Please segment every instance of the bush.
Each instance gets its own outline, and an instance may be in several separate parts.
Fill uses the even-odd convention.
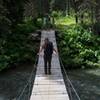
[[[83,28],[82,26],[78,25],[70,25],[72,26],[66,27],[68,28],[62,27],[58,28],[60,32],[60,34],[58,34],[58,44],[60,51],[61,56],[65,65],[66,65],[70,68],[79,68],[83,67],[82,68],[84,67],[82,66],[87,67],[100,66],[99,64],[99,60],[100,52],[99,53],[100,48],[99,45],[100,41],[100,37],[99,37],[96,35],[95,35],[91,32]]]
[[[36,26],[33,21],[32,19],[27,19],[22,23],[17,25],[14,31],[16,33],[24,33],[22,34],[26,33],[30,33],[33,32],[37,29],[39,28],[37,27]]]
[[[5,37],[1,37],[0,42],[0,48],[1,46],[0,51],[0,71],[8,67],[10,67],[8,66],[14,64],[24,61],[28,61],[26,60],[34,62],[34,59],[36,58],[34,58],[36,54],[35,54],[37,50],[37,48],[35,44],[35,42],[32,38],[31,33],[35,31],[38,28],[33,24],[35,23],[31,20],[28,20],[21,24],[18,24],[14,30],[13,29],[13,33],[6,34],[6,36]]]
[[[94,31],[98,34],[100,35],[100,22],[98,22],[94,24]]]

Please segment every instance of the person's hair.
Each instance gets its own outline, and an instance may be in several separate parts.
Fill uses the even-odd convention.
[[[46,37],[45,40],[49,41],[48,37],[47,39]]]

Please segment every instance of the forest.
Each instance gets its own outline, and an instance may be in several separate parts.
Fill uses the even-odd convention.
[[[64,34],[59,37],[63,39],[60,43],[63,48],[61,51],[61,55],[65,58],[69,57],[70,53],[71,55],[70,59],[67,59],[68,62],[70,61],[70,64],[66,62],[65,64],[70,65],[72,62],[76,66],[91,66],[91,65],[95,66],[99,66],[100,54],[99,48],[100,38],[99,39],[100,31],[100,6],[99,8],[100,1],[98,0],[62,0],[64,1],[58,0],[9,0],[1,0],[0,3],[0,70],[4,69],[12,64],[29,59],[30,60],[34,60],[33,55],[34,57],[36,52],[35,48],[32,43],[33,42],[31,37],[29,38],[30,34],[29,33],[33,32],[39,29],[43,28],[43,18],[47,16],[47,14],[52,17],[54,18],[54,22],[48,24],[51,24]],[[67,54],[66,55],[66,51],[71,51]],[[65,36],[64,38],[62,37]]]
[[[100,100],[100,45],[100,0],[0,0],[0,100],[16,100],[13,98],[17,98],[21,95],[26,97],[29,93],[27,88],[29,88],[27,84],[31,72],[33,71],[33,81],[35,76],[35,72],[31,69],[35,70],[36,65],[34,68],[33,67],[36,62],[38,56],[37,54],[39,50],[40,44],[41,34],[41,30],[55,30],[57,46],[58,46],[58,51],[59,57],[63,64],[66,72],[68,74],[69,78],[71,81],[81,99],[82,100]],[[20,100],[27,100],[25,99],[17,99]],[[24,87],[24,91],[25,90],[23,94],[22,93]],[[73,90],[72,93],[73,95]],[[72,99],[75,100],[77,99]]]

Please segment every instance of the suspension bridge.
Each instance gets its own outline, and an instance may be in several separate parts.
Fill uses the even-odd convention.
[[[52,74],[50,75],[45,75],[44,72],[44,65],[43,56],[43,52],[41,52],[41,54],[37,58],[35,62],[34,68],[31,73],[28,82],[25,86],[25,87],[18,98],[16,99],[19,100],[80,100],[80,98],[74,87],[69,78],[63,64],[61,59],[59,55],[60,54],[53,54],[52,59],[52,61],[51,66],[52,64],[51,70]],[[57,51],[57,45],[56,41],[55,32],[54,30],[48,30],[50,31],[43,30],[45,31],[41,31],[41,39],[40,48],[43,45],[44,41],[44,39],[48,37],[51,42],[53,42],[54,47]],[[34,72],[36,72],[36,74],[34,78],[34,76]],[[35,78],[35,80],[33,79]],[[35,69],[37,70],[34,70]]]
[[[32,92],[30,100],[69,100],[69,97],[67,92],[66,89],[63,78],[60,66],[60,64],[58,55],[53,55],[52,60],[52,70],[51,68],[52,72],[51,70],[52,74],[50,75],[45,75],[44,72],[44,66],[43,55],[42,57],[43,53],[42,51],[42,54],[40,54],[38,63],[37,68],[36,76]],[[43,43],[45,38],[48,37],[50,41],[52,41],[55,48],[57,49],[57,46],[55,36],[55,32],[51,30],[52,31],[42,31],[41,40],[41,46]]]

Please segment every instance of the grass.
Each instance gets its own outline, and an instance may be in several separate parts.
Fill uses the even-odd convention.
[[[56,18],[55,24],[58,25],[70,25],[75,24],[75,19],[76,18],[67,16],[65,17],[60,17]]]

